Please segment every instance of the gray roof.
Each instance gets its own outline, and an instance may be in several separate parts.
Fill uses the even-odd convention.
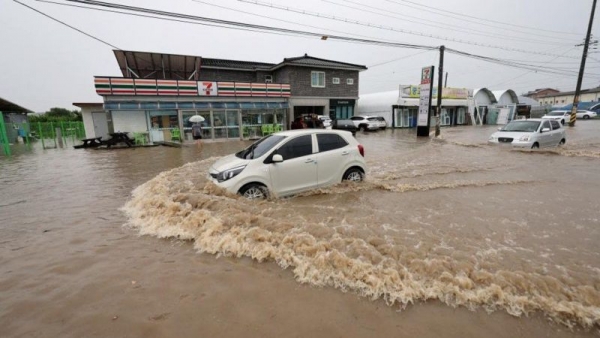
[[[566,92],[560,92],[543,96],[539,97],[540,98],[551,97],[569,95],[574,95],[575,93],[575,91],[570,91]],[[582,89],[580,92],[580,94],[589,93],[595,93],[600,92],[600,87],[595,87],[597,88],[586,89]]]
[[[228,60],[222,59],[202,58],[201,63],[201,67],[227,68],[233,69],[250,70],[270,70],[276,64],[268,63],[256,62],[248,61]]]
[[[356,70],[358,71],[367,69],[367,67],[363,65],[359,65],[353,64],[330,60],[322,59],[306,55],[298,57],[290,58],[285,58],[283,62],[277,65],[275,68],[279,68],[286,65],[303,66],[322,68],[332,68],[341,69]]]
[[[2,98],[0,98],[0,112],[7,113],[33,113],[33,111],[25,108],[9,101]]]
[[[236,70],[253,71],[259,70],[270,71],[289,65],[306,67],[344,69],[360,71],[368,68],[365,66],[311,57],[306,54],[300,57],[286,58],[282,62],[277,64],[271,63],[247,61],[206,58],[195,56],[133,51],[113,50],[123,76],[128,78],[134,77],[154,79],[155,78],[184,79],[197,80],[200,72],[201,68],[228,69]]]

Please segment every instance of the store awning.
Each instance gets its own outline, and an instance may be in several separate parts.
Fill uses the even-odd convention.
[[[180,109],[184,110],[201,109],[285,109],[289,108],[288,102],[137,102],[133,101],[127,102],[113,102],[109,101],[104,103],[104,109],[111,110],[175,110]]]

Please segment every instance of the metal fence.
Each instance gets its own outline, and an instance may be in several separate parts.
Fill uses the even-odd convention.
[[[43,149],[56,148],[70,142],[75,145],[76,141],[86,138],[83,122],[77,121],[44,122],[24,123],[6,123],[0,111],[0,144],[5,155],[11,155],[10,144],[18,142],[22,142],[28,146],[33,142],[41,142]]]

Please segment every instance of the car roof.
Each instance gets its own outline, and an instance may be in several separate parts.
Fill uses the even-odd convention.
[[[544,119],[538,118],[532,118],[528,119],[525,119],[513,120],[510,122],[522,122],[531,121],[538,122],[545,121]]]
[[[340,134],[349,133],[349,132],[344,130],[326,129],[316,129],[308,128],[306,129],[300,129],[288,130],[275,133],[273,134],[275,135],[286,136],[295,136],[305,134],[323,134],[327,133],[332,134],[330,133]]]

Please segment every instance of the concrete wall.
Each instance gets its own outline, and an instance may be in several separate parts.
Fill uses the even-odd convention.
[[[112,118],[114,130],[116,132],[147,132],[148,130],[146,115],[145,111],[112,111]]]
[[[257,77],[257,73],[253,71],[242,71],[230,70],[208,69],[201,68],[199,76],[199,81],[221,81],[228,82],[226,81],[247,82],[257,82]],[[258,82],[264,82],[264,78],[263,80]]]
[[[95,134],[94,126],[93,122],[92,113],[93,109],[90,107],[84,107],[82,108],[81,109],[82,117],[84,126],[86,138],[92,138],[97,137]]]

